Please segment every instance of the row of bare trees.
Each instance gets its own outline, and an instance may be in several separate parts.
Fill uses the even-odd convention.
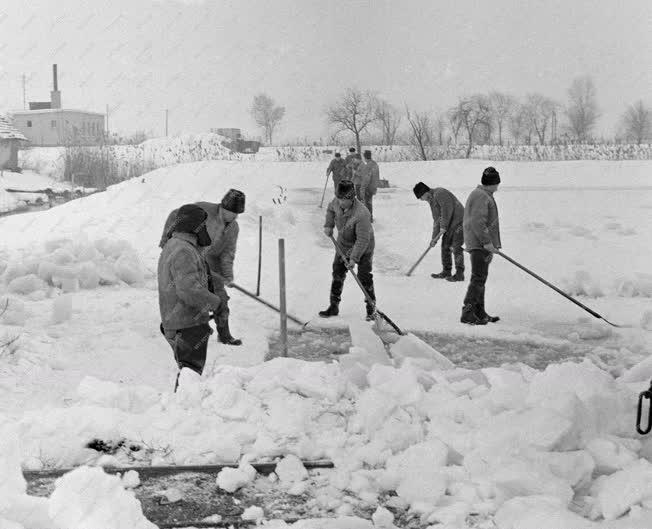
[[[444,112],[434,113],[405,108],[404,114],[386,101],[379,98],[372,92],[350,88],[334,103],[326,109],[327,120],[334,130],[333,139],[344,133],[350,133],[359,151],[362,135],[368,138],[375,132],[377,142],[387,145],[406,143],[412,145],[420,158],[429,160],[434,146],[449,144],[464,145],[468,157],[474,145],[495,143],[501,145],[509,138],[514,144],[586,142],[592,141],[595,127],[600,116],[594,83],[588,75],[574,80],[568,90],[566,105],[538,93],[529,94],[520,100],[511,95],[499,92],[474,95],[460,99],[457,104]],[[626,109],[620,121],[620,138],[638,143],[652,140],[652,111],[640,100]],[[399,132],[404,116],[407,124],[403,133]]]

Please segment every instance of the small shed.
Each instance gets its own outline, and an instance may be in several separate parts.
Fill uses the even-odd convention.
[[[5,116],[0,115],[0,170],[9,170],[16,171],[18,168],[18,151],[28,139],[18,130],[14,127],[11,119]]]

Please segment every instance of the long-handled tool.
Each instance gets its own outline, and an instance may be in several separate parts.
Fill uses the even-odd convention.
[[[375,313],[387,322],[398,334],[402,336],[406,335],[389,317],[377,308],[375,300],[373,300],[359,279],[357,275],[353,270],[349,270],[358,285],[363,293],[368,304],[374,307]],[[340,258],[345,262],[347,262],[347,258],[343,249],[331,234],[329,237],[333,243]]]
[[[231,283],[231,286],[240,292],[262,304],[275,311],[279,313],[281,312],[280,308],[266,301],[253,293],[234,283]],[[287,314],[287,318],[300,326],[305,327],[308,323],[300,320],[300,319],[289,314]]]
[[[583,309],[596,318],[604,320],[605,322],[614,327],[621,328],[625,326],[614,324],[602,316],[563,291],[516,261],[500,251],[494,252],[541,282],[566,298]]]
[[[432,246],[429,245],[427,248],[412,267],[410,269],[407,273],[406,275],[409,277],[420,263],[425,257],[430,250],[431,250]]]
[[[327,173],[325,183],[321,200],[319,207],[322,208],[324,199],[329,177],[329,176]]]

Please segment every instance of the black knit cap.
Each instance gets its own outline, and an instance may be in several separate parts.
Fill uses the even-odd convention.
[[[354,147],[350,147],[352,148],[349,148],[349,152],[352,153],[356,152],[356,149]]]
[[[366,159],[371,159],[371,154],[372,154],[370,150],[365,150],[363,154]]]
[[[340,199],[351,199],[355,197],[355,190],[353,182],[349,180],[341,180],[338,185],[335,194],[336,197]]]
[[[338,152],[333,155],[337,158],[340,158],[341,156],[342,155]]]
[[[482,185],[495,185],[500,183],[500,176],[498,172],[495,168],[490,166],[490,167],[485,168],[483,172],[481,181]]]
[[[221,206],[225,209],[231,212],[238,214],[243,213],[245,209],[245,194],[241,191],[234,189],[230,189],[224,196],[221,202]]]
[[[206,211],[194,204],[185,204],[178,209],[172,231],[182,232],[186,233],[197,234],[201,226],[205,221],[207,217]]]
[[[419,182],[414,186],[413,191],[417,199],[420,199],[426,192],[430,191],[430,188],[426,184],[422,182]]]

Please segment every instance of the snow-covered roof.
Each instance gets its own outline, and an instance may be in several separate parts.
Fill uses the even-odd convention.
[[[11,119],[5,116],[0,115],[0,139],[14,139],[27,140],[27,138],[18,130],[13,126]]]
[[[28,110],[16,110],[11,112],[12,115],[30,115],[42,113],[58,113],[73,112],[78,113],[89,114],[99,116],[104,116],[104,114],[96,112],[75,109],[65,108],[66,109],[60,108],[56,109],[50,109]]]

